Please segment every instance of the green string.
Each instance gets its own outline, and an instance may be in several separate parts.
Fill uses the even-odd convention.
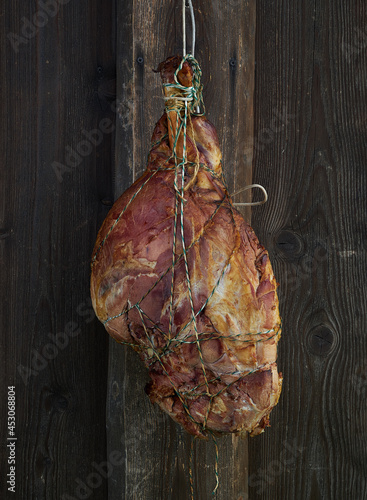
[[[238,237],[240,232],[236,222],[234,210],[223,173],[219,174],[201,162],[198,167],[210,173],[214,183],[217,179],[224,188],[225,195],[217,204],[211,215],[205,223],[199,235],[187,246],[185,239],[185,170],[197,164],[187,160],[187,125],[190,114],[199,116],[205,114],[205,109],[202,95],[201,70],[196,60],[191,54],[187,54],[182,60],[174,75],[174,83],[167,83],[163,85],[171,90],[166,105],[167,124],[174,137],[172,155],[154,169],[149,169],[150,174],[129,200],[109,229],[94,254],[92,260],[92,267],[110,235],[128,208],[158,172],[174,171],[173,184],[175,194],[174,209],[172,257],[171,264],[135,304],[128,304],[121,312],[104,320],[103,325],[126,314],[126,321],[131,310],[137,310],[143,327],[147,343],[135,343],[120,341],[119,343],[130,346],[139,351],[148,351],[148,367],[158,362],[190,420],[199,427],[204,435],[208,434],[212,437],[215,447],[215,467],[216,485],[212,493],[216,492],[219,484],[218,467],[218,445],[214,434],[206,427],[214,398],[218,396],[233,384],[238,382],[262,367],[246,372],[233,372],[225,375],[236,376],[235,380],[214,393],[210,393],[210,384],[214,390],[216,382],[220,381],[220,376],[208,379],[200,342],[216,339],[254,344],[258,342],[267,341],[280,335],[280,328],[259,332],[250,332],[242,334],[208,333],[198,331],[197,318],[203,311],[218,288],[239,246],[237,241],[226,260],[210,293],[203,304],[195,311],[193,300],[188,256],[188,252],[201,241],[217,214],[222,210],[228,210],[231,215],[231,221]],[[164,359],[184,344],[196,344],[204,381],[189,390],[183,391],[176,387],[168,372]],[[164,332],[143,310],[142,303],[164,278],[171,272],[168,332]],[[183,258],[185,275],[191,318],[173,334],[175,268]],[[209,401],[203,422],[199,422],[191,415],[189,399],[208,395]],[[186,60],[189,63],[193,71],[192,87],[186,87],[180,84],[177,76]],[[150,329],[158,332],[167,340],[161,349],[154,345],[154,337],[149,334]],[[192,467],[194,441],[192,439],[189,470],[191,498],[194,498],[194,491]],[[167,139],[167,133],[151,144],[151,150],[148,156],[149,162],[154,149]],[[182,157],[177,154],[177,144],[182,133],[183,143]],[[178,238],[179,234],[182,248],[181,253],[177,256]],[[185,337],[185,330],[192,325],[194,332],[194,340],[190,331]],[[172,119],[176,122],[174,128]]]
[[[191,54],[188,54],[182,58],[181,62],[174,75],[174,79],[175,83],[164,83],[163,87],[175,89],[179,92],[170,96],[170,100],[172,98],[183,97],[187,99],[192,99],[189,103],[189,111],[192,115],[201,116],[205,114],[205,107],[202,95],[203,90],[203,86],[201,83],[202,72],[198,62]],[[177,76],[186,61],[189,63],[193,71],[192,87],[187,87],[180,84]],[[176,105],[172,107],[166,106],[166,112],[172,111],[176,111],[177,102]]]

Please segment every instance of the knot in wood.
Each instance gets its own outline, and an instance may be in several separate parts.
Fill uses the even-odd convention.
[[[308,338],[308,342],[310,351],[319,356],[324,356],[328,355],[331,351],[333,347],[334,343],[334,334],[327,326],[323,325],[318,325],[312,329],[309,333]]]
[[[297,234],[290,230],[281,230],[277,235],[275,240],[277,248],[283,255],[289,259],[293,259],[298,257],[303,254],[304,250],[304,243],[301,237]]]

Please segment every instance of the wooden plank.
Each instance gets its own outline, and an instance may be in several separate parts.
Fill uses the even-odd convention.
[[[0,20],[3,105],[0,110],[2,155],[0,248],[1,270],[1,362],[3,369],[0,403],[0,471],[7,471],[6,386],[16,385],[16,468],[16,498],[77,498],[84,495],[80,483],[91,482],[93,498],[188,498],[189,437],[145,399],[143,392],[146,374],[133,352],[111,343],[107,382],[107,335],[94,318],[88,303],[89,258],[98,228],[114,198],[143,171],[151,132],[162,110],[158,77],[150,71],[159,61],[181,49],[179,2],[116,2],[96,1],[60,2],[56,11],[46,11],[36,2],[7,2]],[[253,225],[263,243],[269,248],[279,282],[284,331],[279,363],[285,378],[283,396],[271,416],[272,427],[263,435],[250,440],[250,499],[367,498],[365,455],[366,445],[366,387],[367,373],[365,332],[366,214],[366,7],[363,2],[258,2],[255,21],[255,1],[195,2],[198,27],[197,56],[203,68],[207,111],[221,138],[225,160],[224,164],[231,192],[251,181],[252,154],[256,155],[254,180],[265,185],[271,197],[267,206],[253,210]],[[247,459],[246,444],[227,438],[220,441],[219,465],[221,485],[217,498],[247,498],[246,481]],[[214,483],[214,452],[212,444],[198,443],[194,463],[197,498],[208,498]],[[105,118],[113,120],[115,55],[118,63],[116,168],[112,170],[114,133],[103,132],[101,144],[69,157]],[[255,134],[253,128],[255,28],[257,64]],[[108,485],[91,474],[113,467]],[[115,15],[118,19],[117,54],[113,54]],[[108,386],[107,454],[105,428],[106,382]],[[0,497],[7,498],[5,481],[2,475]]]
[[[270,202],[253,212],[254,228],[269,250],[280,285],[281,310],[284,324],[279,363],[284,375],[284,389],[278,406],[272,413],[272,427],[263,435],[250,442],[249,495],[251,499],[367,499],[367,471],[365,458],[367,445],[366,378],[366,308],[366,189],[367,55],[366,2],[272,2],[258,1],[257,6],[255,124],[257,140],[253,180],[264,184],[269,190]]]
[[[109,480],[109,499],[136,499],[151,498],[182,500],[189,498],[188,466],[191,439],[182,429],[151,404],[143,389],[147,379],[146,372],[135,353],[111,341],[110,345],[108,395],[108,453],[124,449],[124,461],[120,468],[115,468]],[[214,0],[210,2],[194,1],[197,26],[196,56],[203,70],[204,95],[208,117],[216,125],[223,149],[225,172],[231,192],[251,182],[253,122],[255,2],[236,2],[236,16],[233,15],[233,2]],[[144,171],[152,131],[164,108],[159,75],[152,72],[163,59],[182,52],[181,15],[181,2],[145,1],[127,3],[120,0],[117,4],[118,27],[117,42],[117,99],[118,119],[116,139],[116,151],[115,198]],[[216,499],[247,499],[247,442],[229,437],[219,440],[219,464],[221,485]],[[208,498],[215,484],[214,468],[215,458],[214,446],[211,442],[195,444],[194,465],[195,493],[198,498]]]
[[[7,1],[0,20],[1,28],[2,98],[1,114],[2,140],[2,164],[1,263],[2,378],[1,393],[1,498],[13,498],[6,490],[7,457],[6,442],[6,394],[8,385],[16,386],[16,498],[78,498],[78,482],[88,482],[96,464],[106,460],[105,410],[108,343],[102,327],[94,318],[89,303],[89,261],[97,228],[109,209],[100,200],[111,198],[111,176],[106,168],[102,182],[101,165],[112,163],[113,133],[104,133],[97,148],[88,137],[91,131],[99,127],[103,118],[113,119],[114,114],[102,106],[97,91],[104,74],[114,73],[115,59],[111,49],[111,34],[113,30],[112,1],[47,2],[13,2]],[[93,486],[96,498],[107,498],[107,482]]]

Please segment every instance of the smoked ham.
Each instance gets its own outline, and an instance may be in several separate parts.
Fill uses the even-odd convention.
[[[278,402],[282,380],[276,366],[277,346],[281,330],[275,279],[268,253],[260,244],[253,230],[235,208],[228,193],[222,173],[221,156],[216,130],[204,115],[198,115],[192,105],[184,123],[185,100],[174,98],[175,82],[188,89],[192,88],[195,69],[191,60],[176,56],[168,59],[159,66],[168,103],[164,114],[155,126],[146,171],[115,203],[99,231],[92,258],[91,295],[96,314],[110,335],[118,342],[132,346],[139,354],[149,371],[150,381],[146,389],[151,401],[157,404],[192,435],[205,438],[209,432],[219,433],[258,434],[268,425],[270,411]]]

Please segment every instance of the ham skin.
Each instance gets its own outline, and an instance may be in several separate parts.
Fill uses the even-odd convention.
[[[222,173],[220,149],[216,130],[206,117],[191,115],[187,129],[187,164],[185,168],[185,189],[183,203],[175,188],[175,161],[172,154],[176,117],[163,115],[155,126],[146,171],[113,205],[98,234],[92,258],[91,294],[94,310],[110,335],[118,342],[131,345],[138,353],[149,371],[150,381],[146,390],[152,402],[157,404],[192,435],[205,438],[209,432],[259,435],[269,423],[269,413],[277,403],[281,390],[282,378],[276,369],[277,345],[281,332],[276,283],[268,253],[258,240],[253,230],[234,207],[225,185]],[[174,74],[182,59],[177,56],[168,59],[158,67],[164,83],[172,83]],[[192,82],[192,69],[187,60],[178,74],[179,83],[188,87]],[[186,272],[181,229],[181,209],[183,209],[183,231],[189,281]],[[182,132],[176,145],[178,156],[182,156],[183,138]],[[179,169],[176,182],[181,186],[182,177]],[[199,171],[194,171],[197,158],[200,164]]]

